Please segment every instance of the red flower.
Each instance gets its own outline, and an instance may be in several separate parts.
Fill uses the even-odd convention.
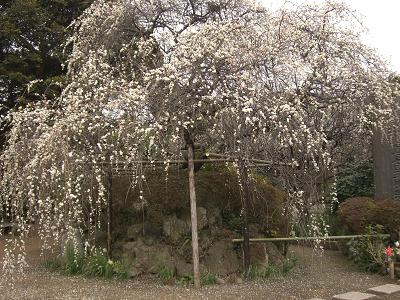
[[[385,254],[390,257],[393,256],[394,256],[393,248],[389,247],[388,246],[385,250]]]

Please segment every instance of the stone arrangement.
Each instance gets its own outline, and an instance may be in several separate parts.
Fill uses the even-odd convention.
[[[392,284],[387,284],[379,286],[368,289],[368,292],[360,292],[354,291],[341,294],[333,296],[333,299],[338,300],[356,300],[377,299],[382,299],[382,297],[384,297],[383,299],[389,299],[390,295],[398,293],[400,294],[400,285]],[[323,300],[325,299],[317,298],[312,298],[308,300]]]

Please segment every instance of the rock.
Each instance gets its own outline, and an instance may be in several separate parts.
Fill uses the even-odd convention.
[[[157,237],[157,238],[161,237],[163,233],[163,229],[161,225],[148,222],[145,222],[144,227],[144,235],[147,236]]]
[[[130,252],[134,253],[135,248],[139,245],[138,244],[142,243],[141,239],[138,239],[140,240],[125,243],[123,246],[123,249],[124,253]]]
[[[225,278],[226,283],[228,283],[232,284],[236,283],[236,280],[238,276],[236,275],[238,274],[231,274]]]
[[[156,244],[157,241],[156,240],[153,236],[147,236],[143,237],[143,240],[146,245],[151,246],[155,244]]]
[[[346,293],[338,295],[334,295],[333,298],[333,299],[342,300],[364,300],[374,298],[377,296],[375,295],[366,293],[356,292],[349,292],[347,293]]]
[[[374,293],[381,294],[385,294],[387,295],[395,293],[400,292],[400,285],[390,284],[387,284],[383,285],[371,288],[367,291]]]
[[[209,223],[208,224],[207,212],[206,208],[202,207],[197,207],[197,226],[199,231],[207,227]],[[186,222],[189,229],[191,229],[191,215],[189,209],[187,212],[186,210],[182,217],[185,221]]]
[[[126,233],[126,238],[129,240],[136,240],[138,237],[143,235],[143,224],[135,224],[130,226],[129,226]]]
[[[207,217],[209,226],[214,225],[221,225],[222,221],[221,212],[221,210],[217,207],[212,206],[207,209]]]
[[[262,243],[250,243],[250,264],[260,266],[264,266],[268,265],[268,257],[265,245]]]
[[[268,243],[264,243],[267,255],[267,261],[270,265],[271,264],[277,265],[282,263],[284,259],[284,257],[281,253],[278,248],[275,244],[271,242],[266,242]]]
[[[201,230],[208,226],[208,223],[207,212],[206,208],[202,207],[198,207],[197,210],[197,219],[198,225],[197,223],[198,229],[199,230]],[[191,229],[191,226],[190,227]]]
[[[135,276],[144,273],[158,273],[161,267],[165,266],[172,269],[175,268],[174,260],[170,247],[160,244],[146,245],[141,238],[135,241],[126,243],[123,246],[123,259],[131,266],[130,269],[131,274]]]
[[[209,249],[212,244],[212,240],[211,240],[209,231],[205,232],[203,231],[199,233],[199,243],[200,253],[205,253]]]
[[[112,246],[112,255],[115,259],[120,260],[122,259],[123,251],[123,245],[126,243],[122,240],[115,240],[117,241],[113,241]]]
[[[179,259],[177,259],[177,260],[175,263],[176,272],[178,276],[180,276],[191,275],[193,272],[193,268],[192,264],[191,264]]]
[[[236,282],[234,283],[238,284],[242,284],[244,282],[243,279],[244,278],[238,277],[236,278]]]
[[[190,229],[185,221],[182,220],[177,218],[176,215],[175,215],[168,217],[163,223],[163,231],[164,235],[170,239],[171,241],[176,242],[182,239],[185,235],[189,233]]]
[[[237,254],[230,240],[222,240],[218,241],[211,246],[203,262],[208,271],[214,274],[220,275],[224,276],[229,274],[234,273],[240,270],[240,262]]]
[[[225,280],[219,277],[216,277],[216,283],[221,285],[225,284]]]

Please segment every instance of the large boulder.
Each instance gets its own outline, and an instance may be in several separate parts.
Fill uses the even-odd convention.
[[[238,272],[240,269],[241,263],[232,243],[230,240],[221,240],[214,243],[210,248],[203,262],[208,271],[214,274],[224,276],[233,273]]]
[[[222,222],[221,210],[218,207],[214,206],[209,206],[211,207],[207,208],[207,217],[209,226],[216,225],[216,226],[220,226]]]
[[[266,266],[268,263],[268,256],[266,248],[264,244],[262,243],[250,243],[250,264],[260,266]]]
[[[201,207],[197,207],[197,227],[199,231],[207,227],[208,227],[209,223],[208,224],[207,210],[206,208],[199,206]],[[182,217],[185,221],[186,222],[189,229],[191,229],[191,213],[189,209],[186,209]]]
[[[176,274],[181,277],[181,276],[185,276],[190,275],[193,273],[193,268],[192,264],[186,262],[186,261],[178,259],[176,262],[175,266],[176,268]]]
[[[206,208],[202,207],[198,207],[197,210],[197,222],[198,230],[201,230],[208,226],[208,223],[207,212]],[[190,227],[191,229],[191,226]]]
[[[283,255],[275,244],[271,242],[266,242],[268,243],[264,243],[266,251],[267,256],[267,260],[268,264],[272,264],[277,265],[281,264],[284,260],[284,256]]]
[[[138,237],[143,235],[143,224],[136,224],[129,226],[127,230],[126,237],[129,240],[134,240],[138,238]]]
[[[160,269],[164,266],[172,269],[175,268],[175,264],[171,249],[170,247],[165,245],[159,244],[148,245],[141,239],[132,242],[128,242],[123,245],[123,260],[131,266],[130,269],[131,275],[134,276],[139,275],[145,273],[150,273],[154,274],[158,273]]]
[[[163,234],[173,242],[177,242],[190,232],[190,228],[186,222],[182,220],[177,218],[175,214],[166,218],[163,223]]]

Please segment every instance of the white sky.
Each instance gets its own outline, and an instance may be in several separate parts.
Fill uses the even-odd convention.
[[[364,25],[370,30],[365,37],[365,42],[370,46],[377,49],[378,53],[386,60],[393,71],[400,73],[400,0],[341,0],[364,16]],[[284,0],[259,0],[270,8],[274,8],[278,7],[284,3]],[[324,0],[315,1],[307,0],[291,0],[292,3],[300,4],[306,2],[323,2]]]

